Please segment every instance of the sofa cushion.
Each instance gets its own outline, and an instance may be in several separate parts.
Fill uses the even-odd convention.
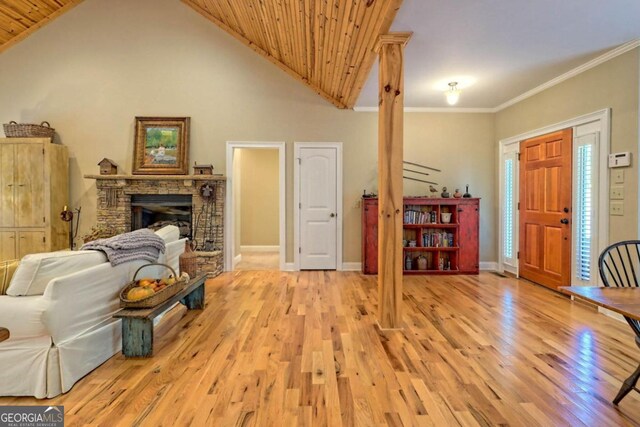
[[[104,253],[96,251],[61,251],[59,252],[45,253],[26,255],[21,261],[12,279],[9,287],[6,294],[12,296],[42,295],[49,281],[57,277],[66,275],[98,265],[107,262]]]
[[[42,296],[34,296],[17,298],[6,296],[0,296],[0,326],[7,328],[10,332],[10,340],[6,341],[2,344],[13,342],[20,339],[31,338],[50,335],[42,319],[43,314],[48,304]]]
[[[173,225],[168,225],[154,232],[166,242],[164,243],[169,243],[177,241],[180,237],[180,231],[178,227]]]
[[[19,260],[12,260],[0,262],[0,295],[5,295],[8,288],[11,280],[19,264]]]

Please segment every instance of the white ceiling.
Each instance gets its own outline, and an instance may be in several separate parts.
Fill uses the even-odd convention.
[[[640,38],[640,0],[405,0],[392,27],[393,31],[414,31],[405,53],[405,107],[434,108],[447,107],[442,91],[433,88],[438,81],[447,81],[456,76],[471,76],[477,81],[474,85],[464,90],[456,107],[467,108],[494,108],[591,60],[629,41]],[[373,107],[377,106],[378,76],[376,64],[357,102],[357,107]]]

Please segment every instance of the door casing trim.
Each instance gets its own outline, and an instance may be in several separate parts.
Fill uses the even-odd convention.
[[[337,186],[336,197],[337,223],[336,254],[336,267],[337,271],[343,270],[343,165],[343,153],[342,142],[294,142],[294,152],[293,195],[294,243],[293,247],[294,257],[294,261],[293,265],[294,271],[300,271],[300,211],[299,207],[300,199],[300,150],[306,148],[336,148],[336,180]]]
[[[596,246],[600,254],[609,245],[609,182],[608,155],[610,150],[611,120],[611,109],[607,108],[590,113],[500,140],[499,145],[499,212],[503,212],[504,206],[504,189],[502,183],[504,179],[504,155],[506,147],[515,144],[519,144],[521,141],[571,127],[573,128],[590,123],[599,121],[601,129],[599,143],[598,191],[597,240]],[[515,266],[506,265],[504,261],[503,234],[503,215],[499,214],[498,241],[499,252],[498,257],[498,271],[502,272],[506,271],[516,274],[519,278],[519,266],[517,261]],[[514,247],[519,249],[519,231],[520,215],[516,209],[514,220]],[[519,201],[519,181],[514,181],[514,199]],[[519,165],[517,161],[515,175],[519,176]],[[596,275],[598,284],[601,279]],[[572,271],[575,260],[572,259]],[[572,198],[575,192],[572,188]],[[573,252],[573,241],[572,243],[572,256]],[[572,211],[572,222],[574,220]],[[519,153],[519,146],[516,151]]]

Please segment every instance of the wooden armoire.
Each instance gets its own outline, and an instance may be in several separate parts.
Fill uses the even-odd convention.
[[[65,146],[51,143],[50,138],[0,138],[0,261],[21,258],[26,254],[59,250],[69,247],[68,223],[61,220],[60,213],[68,203],[69,186],[68,169],[68,152]]]

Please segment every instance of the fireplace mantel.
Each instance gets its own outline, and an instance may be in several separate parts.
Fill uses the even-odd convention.
[[[92,174],[83,176],[87,179],[104,180],[154,180],[158,181],[169,180],[188,180],[211,181],[222,181],[226,180],[226,177],[221,175],[92,175]]]
[[[196,251],[200,271],[205,271],[211,275],[218,275],[223,269],[224,221],[224,212],[226,177],[219,175],[85,175],[84,178],[95,180],[97,192],[97,224],[108,224],[116,234],[131,231],[132,224],[131,196],[159,194],[190,195],[192,202],[192,219],[191,223],[196,243],[201,250]],[[200,193],[201,187],[207,184],[214,187],[215,198],[204,199]]]

